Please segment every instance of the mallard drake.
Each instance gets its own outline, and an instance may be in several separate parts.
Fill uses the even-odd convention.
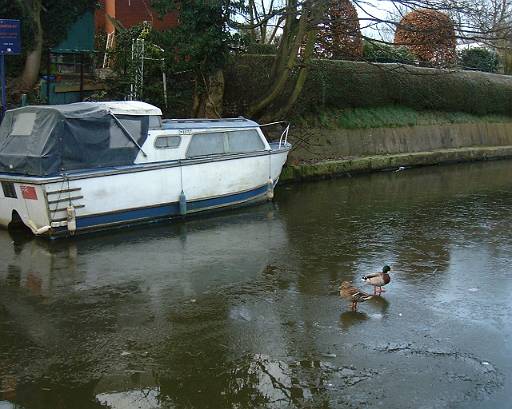
[[[348,281],[343,281],[340,286],[340,296],[345,299],[349,300],[351,303],[351,311],[357,311],[357,304],[368,300],[372,298],[372,296],[366,293],[355,287]]]
[[[385,291],[382,287],[388,284],[391,280],[390,275],[388,274],[391,269],[388,265],[385,265],[382,270],[382,272],[380,272],[368,275],[362,276],[362,280],[366,283],[374,286],[374,295],[379,295]]]

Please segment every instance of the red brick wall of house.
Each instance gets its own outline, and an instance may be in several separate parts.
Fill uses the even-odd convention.
[[[113,27],[106,17],[106,13],[120,22],[124,27],[128,28],[138,24],[144,21],[148,21],[152,23],[153,27],[157,30],[163,30],[176,26],[178,22],[176,13],[169,13],[161,19],[150,7],[150,0],[100,0],[101,8],[96,11],[96,29],[108,32],[112,31]]]
[[[100,8],[96,9],[95,16],[96,31],[102,31],[108,33],[114,31],[114,27],[111,22],[107,17],[107,15],[111,16],[115,18],[116,14],[116,0],[99,0]]]
[[[100,3],[100,7],[96,9],[95,14],[95,22],[96,32],[102,31],[106,31],[105,28],[105,22],[106,18],[105,13],[105,0],[100,0],[99,3]]]

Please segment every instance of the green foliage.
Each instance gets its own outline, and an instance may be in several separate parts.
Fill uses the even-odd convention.
[[[493,115],[478,116],[460,112],[418,111],[413,109],[401,106],[387,106],[383,107],[357,108],[348,108],[336,110],[327,110],[316,113],[309,113],[291,119],[297,126],[307,127],[337,129],[337,128],[350,129],[392,128],[412,126],[490,122],[508,122],[512,121],[512,117]]]
[[[193,70],[202,75],[223,67],[226,63],[229,53],[230,47],[240,41],[240,36],[230,31],[227,24],[231,14],[243,6],[243,2],[227,0],[214,0],[210,1],[198,0],[153,0],[152,5],[157,11],[163,15],[169,12],[179,12],[179,23],[176,27],[159,33],[154,31],[153,36],[154,42],[164,48],[168,54],[169,68],[174,72],[189,70]]]
[[[190,107],[194,96],[200,98],[208,93],[206,85],[211,74],[224,67],[228,61],[231,48],[238,48],[241,41],[240,35],[230,30],[228,26],[231,15],[237,11],[243,9],[243,0],[152,0],[152,6],[162,15],[171,12],[177,12],[179,16],[179,24],[175,27],[162,32],[152,32],[150,40],[165,50],[166,68],[171,84],[171,96],[170,105],[174,107],[180,106],[179,112],[189,116],[191,111],[184,112],[185,107]]]
[[[364,41],[363,48],[363,58],[365,61],[382,63],[398,63],[414,65],[417,61],[413,54],[409,50],[408,48],[401,46],[396,46],[380,43],[368,41]]]
[[[277,45],[273,44],[268,44],[256,43],[252,42],[254,43],[249,43],[245,48],[245,52],[248,54],[269,55],[276,55],[277,53]]]
[[[146,24],[142,23],[126,29],[118,29],[116,33],[116,40],[113,48],[110,52],[110,67],[115,75],[105,82],[106,88],[105,92],[95,94],[91,99],[98,100],[123,100],[129,95],[136,67],[132,64],[132,42],[138,38],[143,38],[145,42],[145,55],[147,59],[144,64],[144,80],[143,99],[148,102],[160,107],[165,113],[174,116],[188,116],[192,97],[192,86],[189,72],[181,73],[177,79],[160,59],[170,56],[155,43],[155,34]],[[168,87],[168,105],[172,107],[172,111],[166,111],[166,104],[164,100],[162,80],[162,69],[171,74],[167,79]],[[100,45],[105,43],[104,36],[100,33],[100,37],[97,41]]]
[[[512,78],[486,73],[468,71],[460,72],[394,64],[370,64],[362,62],[318,60],[312,60],[310,72],[302,93],[294,108],[295,115],[348,108],[366,107],[403,106],[419,111],[463,112],[475,115],[487,115],[491,114],[512,116]],[[258,97],[260,92],[269,83],[269,69],[272,65],[273,56],[240,56],[235,66],[229,68],[226,77],[226,115],[243,114],[248,104]]]
[[[48,47],[53,47],[55,46],[66,37],[68,29],[74,22],[87,11],[95,12],[94,11],[98,0],[75,0],[71,1],[67,0],[42,0],[46,10],[43,12],[42,19],[45,35],[45,45]]]
[[[464,69],[468,69],[481,71],[488,72],[496,72],[497,70],[499,61],[496,53],[492,51],[482,47],[472,48],[462,50],[458,54],[459,63]]]

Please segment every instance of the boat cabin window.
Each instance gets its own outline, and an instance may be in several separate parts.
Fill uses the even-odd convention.
[[[1,183],[5,199],[6,198],[17,198],[17,196],[15,188],[13,183],[11,182],[2,181]]]
[[[30,113],[27,112],[23,113],[17,113],[14,117],[14,122],[12,128],[11,135],[16,136],[30,136],[32,133],[36,119],[36,113]]]
[[[120,127],[115,124],[110,128],[110,139],[109,148],[118,148],[133,147],[133,142],[124,132]],[[139,141],[141,137],[142,133],[143,126],[142,121],[142,117],[122,117],[118,116],[118,119],[135,140]]]
[[[192,139],[189,145],[187,153],[187,157],[195,157],[200,156],[217,154],[221,154],[225,152],[224,145],[225,134],[220,132],[211,133],[197,134],[193,135]]]
[[[233,132],[227,133],[229,150],[229,153],[240,153],[257,151],[264,150],[265,146],[257,130],[251,129],[253,130],[240,130]]]
[[[181,142],[181,137],[177,135],[167,135],[165,136],[160,136],[156,138],[155,143],[155,148],[161,149],[172,148],[178,148]]]
[[[149,129],[161,129],[162,127],[162,120],[160,116],[152,115],[150,116],[149,117]]]
[[[188,148],[187,157],[193,157],[218,154],[245,153],[264,150],[265,146],[258,132],[254,129],[248,130],[239,130],[224,132],[218,132],[194,134]]]

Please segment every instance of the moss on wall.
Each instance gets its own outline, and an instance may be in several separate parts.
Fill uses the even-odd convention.
[[[325,161],[285,166],[280,177],[281,183],[285,183],[330,178],[360,173],[365,173],[383,170],[397,170],[401,167],[412,167],[433,165],[445,163],[452,163],[512,158],[512,146],[500,146],[496,147],[474,147],[450,149],[445,149],[429,152],[401,153],[386,155],[378,155],[349,159]]]

